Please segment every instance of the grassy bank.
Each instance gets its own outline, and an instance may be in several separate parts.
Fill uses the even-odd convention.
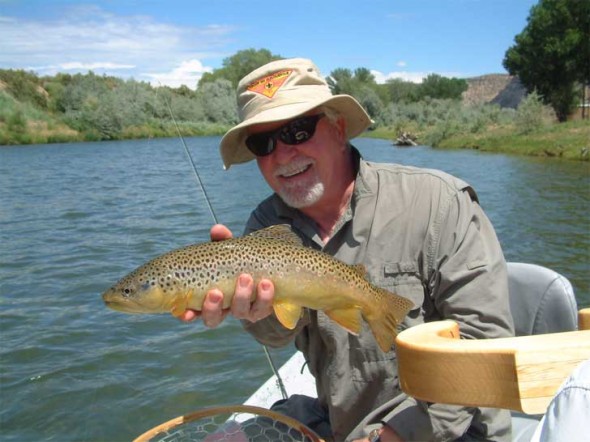
[[[485,134],[455,134],[442,141],[438,147],[443,148],[464,148],[477,149],[482,151],[501,152],[522,155],[556,157],[573,160],[581,160],[588,161],[590,157],[590,122],[587,120],[548,125],[532,133],[522,134],[515,133],[515,128],[505,127],[489,128]]]
[[[422,128],[410,125],[403,129],[416,136],[418,143],[428,145],[442,149],[474,149],[482,151],[522,155],[563,158],[564,159],[590,161],[590,120],[561,123],[551,123],[543,125],[535,130],[524,133],[514,124],[490,125],[475,132],[466,130],[450,130],[445,134],[438,125]],[[393,143],[399,132],[399,128],[379,128],[366,134],[367,137],[390,139]]]

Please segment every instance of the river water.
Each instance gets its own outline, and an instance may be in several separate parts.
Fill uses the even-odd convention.
[[[207,240],[212,219],[179,139],[145,140],[0,148],[0,404],[0,429],[3,441],[125,441],[168,419],[208,406],[242,403],[271,373],[260,346],[241,330],[239,323],[231,318],[213,331],[197,323],[184,324],[167,315],[143,316],[126,315],[105,309],[99,296],[109,285],[146,260],[176,247]],[[508,261],[532,262],[550,267],[572,280],[580,306],[590,306],[590,164],[463,151],[438,151],[427,147],[395,148],[383,140],[359,139],[355,143],[367,159],[442,169],[472,183],[497,231]],[[217,150],[218,137],[200,137],[186,139],[218,218],[238,235],[252,207],[270,192],[252,162],[223,171]],[[293,348],[272,352],[279,363],[287,359]]]

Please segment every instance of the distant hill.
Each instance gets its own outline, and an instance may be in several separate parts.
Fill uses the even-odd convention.
[[[465,104],[482,104],[486,103],[497,104],[503,107],[512,108],[516,108],[526,94],[526,90],[517,77],[506,74],[488,74],[482,76],[467,78],[468,88],[462,95],[462,99]]]

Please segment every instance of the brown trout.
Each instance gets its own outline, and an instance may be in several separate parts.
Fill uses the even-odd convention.
[[[364,265],[348,265],[325,253],[303,246],[300,238],[292,232],[288,225],[276,225],[239,238],[192,245],[166,253],[148,262],[126,276],[102,295],[107,307],[129,313],[160,313],[169,312],[178,317],[187,309],[200,310],[206,293],[216,287],[224,293],[224,308],[230,307],[237,278],[242,273],[251,273],[255,284],[263,278],[271,279],[275,287],[274,312],[281,325],[289,329],[294,329],[302,314],[302,308],[320,310],[345,329],[354,334],[359,334],[363,318],[367,322],[381,349],[388,351],[394,342],[399,324],[414,304],[407,299],[373,285],[366,279]]]

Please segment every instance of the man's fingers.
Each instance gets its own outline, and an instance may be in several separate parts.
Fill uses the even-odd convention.
[[[232,300],[230,309],[223,309],[223,293],[217,289],[210,290],[207,294],[204,300],[201,311],[187,310],[179,318],[180,320],[188,322],[200,317],[207,327],[214,328],[218,326],[229,312],[238,319],[243,319],[255,322],[268,316],[273,313],[274,289],[273,282],[267,279],[262,279],[255,289],[253,277],[249,274],[241,274],[237,280],[234,294]]]
[[[186,322],[190,322],[194,320],[200,316],[200,312],[193,310],[188,309],[190,310],[187,310],[178,317],[181,321]]]
[[[238,319],[250,319],[251,301],[253,297],[254,285],[252,276],[248,274],[241,274],[238,278],[236,285],[234,296],[232,300],[231,311],[233,316],[234,316]]]
[[[274,298],[274,286],[270,280],[264,279],[260,281],[255,290],[252,276],[248,274],[241,274],[238,279],[232,304],[231,311],[234,316],[239,319],[244,319],[255,322],[268,316],[272,313],[272,305]]]
[[[223,310],[223,293],[217,289],[213,289],[207,294],[203,303],[201,317],[204,323],[207,327],[214,328],[218,326],[223,320],[228,312]]]
[[[255,322],[268,316],[273,312],[274,288],[272,281],[266,279],[262,279],[257,286],[256,299],[250,310],[250,316],[248,319]]]
[[[210,232],[210,236],[212,241],[218,241],[228,239],[233,237],[232,232],[225,225],[221,224],[216,224],[211,228]]]

